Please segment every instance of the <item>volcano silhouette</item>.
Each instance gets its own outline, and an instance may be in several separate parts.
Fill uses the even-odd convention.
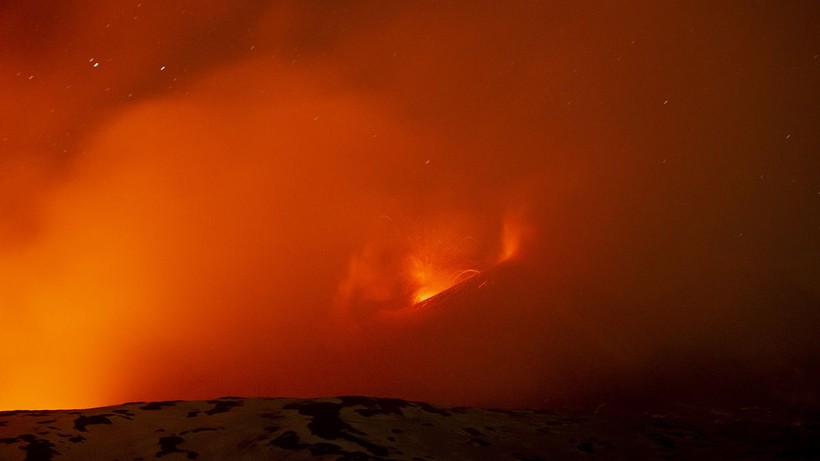
[[[423,374],[453,376],[463,394],[475,395],[479,405],[593,411],[603,404],[609,412],[666,412],[681,406],[718,409],[731,413],[747,407],[767,407],[803,415],[814,412],[816,395],[812,383],[818,382],[815,350],[807,346],[814,341],[810,330],[817,324],[818,301],[798,290],[753,280],[746,283],[756,286],[731,297],[724,285],[741,286],[741,281],[697,281],[670,292],[662,303],[652,300],[641,303],[619,301],[599,288],[545,271],[543,264],[500,263],[406,309],[406,317],[413,318],[401,330],[391,331],[387,351],[418,350],[424,355]],[[481,400],[481,389],[503,390],[507,386],[509,399]],[[775,328],[746,320],[743,311],[752,316],[770,317],[783,324]],[[776,348],[783,351],[773,366],[762,360]]]

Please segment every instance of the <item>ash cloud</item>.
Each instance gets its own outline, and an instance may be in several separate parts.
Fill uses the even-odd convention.
[[[799,6],[727,4],[711,7],[645,5],[626,8],[534,2],[507,6],[484,2],[464,4],[303,3],[146,1],[123,9],[82,3],[45,12],[26,2],[3,3],[0,213],[0,269],[12,343],[23,344],[33,334],[35,363],[2,351],[0,378],[9,390],[1,406],[97,404],[136,399],[207,398],[217,395],[315,395],[368,393],[454,404],[596,406],[606,401],[648,399],[727,405],[738,388],[744,401],[815,405],[817,345],[810,332],[818,325],[817,186],[817,67],[811,51],[820,38]],[[490,270],[505,250],[505,222],[524,230],[519,255],[502,272],[498,297],[424,319],[383,323],[372,312],[407,304],[414,286],[404,266],[421,242],[447,265]],[[66,376],[64,387],[40,402],[28,390],[33,379],[52,383]],[[399,228],[386,238],[378,233],[385,214]],[[446,252],[466,237],[472,246],[456,256]],[[71,343],[67,357],[52,352]]]

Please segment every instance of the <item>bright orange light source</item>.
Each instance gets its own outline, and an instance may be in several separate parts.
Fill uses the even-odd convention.
[[[479,274],[492,265],[521,257],[522,247],[528,245],[533,230],[520,213],[510,213],[504,220],[499,241],[480,240],[465,233],[470,227],[459,220],[446,220],[440,223],[428,224],[423,231],[411,235],[394,231],[394,227],[390,227],[391,235],[368,245],[351,259],[346,276],[339,285],[337,302],[342,310],[357,317],[364,315],[402,310],[419,304]]]
[[[428,261],[422,261],[416,257],[411,257],[411,273],[415,287],[413,299],[415,305],[430,298],[438,294],[481,272],[474,269],[459,270],[454,272],[442,267],[436,267]]]

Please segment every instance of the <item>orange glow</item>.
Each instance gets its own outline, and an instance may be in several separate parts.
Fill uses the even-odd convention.
[[[3,391],[0,395],[0,408],[46,408],[99,406],[111,402],[109,385],[112,373],[120,368],[116,358],[129,331],[121,328],[128,324],[132,330],[139,329],[139,321],[131,315],[136,304],[147,300],[138,294],[139,274],[135,269],[131,276],[134,284],[112,278],[111,268],[118,264],[130,264],[133,256],[121,251],[115,234],[98,234],[95,229],[77,227],[66,231],[58,246],[27,251],[23,260],[4,259],[0,278],[16,281],[3,287],[5,307],[16,314],[5,318],[5,333],[11,344],[25,345],[20,348],[5,348],[0,358],[3,362]],[[116,248],[117,254],[107,252]]]
[[[534,230],[530,224],[526,223],[521,212],[517,213],[508,213],[503,221],[501,238],[502,246],[502,252],[498,262],[510,261],[522,257],[522,246],[526,245],[528,241],[534,238]]]
[[[408,307],[428,299],[478,273],[486,254],[494,245],[483,244],[474,237],[458,237],[467,228],[465,220],[448,219],[428,227],[418,235],[405,235],[396,229],[391,220],[387,234],[367,245],[363,251],[353,257],[349,265],[347,275],[338,290],[338,302],[345,310],[362,311],[382,310],[393,311]]]
[[[412,291],[411,304],[416,304],[429,298],[453,286],[473,274],[477,273],[476,265],[482,245],[475,238],[465,237],[459,239],[446,236],[459,235],[455,229],[441,229],[437,232],[427,232],[425,238],[415,240],[409,249],[409,253],[406,258],[407,272]]]
[[[475,269],[467,269],[454,272],[447,272],[441,268],[436,268],[433,264],[428,261],[424,261],[417,257],[411,257],[411,273],[413,285],[417,287],[414,291],[413,298],[413,303],[418,303],[428,299],[480,272]]]
[[[818,196],[817,63],[816,16],[765,2],[717,2],[694,6],[656,2],[355,2],[142,0],[138,2],[17,2],[0,2],[0,402],[0,409],[94,406],[137,400],[210,398],[222,395],[291,396],[366,394],[426,400],[445,405],[548,406],[557,399],[605,402],[607,389],[633,389],[635,383],[666,390],[658,365],[674,354],[681,374],[728,362],[753,377],[775,371],[813,383],[817,301],[820,269]],[[465,289],[434,296],[481,272]],[[712,389],[695,379],[681,389]],[[412,309],[421,301],[443,308]]]

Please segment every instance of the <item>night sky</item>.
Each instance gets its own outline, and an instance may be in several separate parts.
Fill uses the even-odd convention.
[[[356,394],[424,400],[443,405],[594,408],[604,404],[631,407],[675,402],[721,408],[754,405],[812,408],[820,406],[820,89],[820,3],[771,1],[476,2],[164,1],[10,1],[0,5],[0,409],[85,407],[137,400],[214,398],[222,395],[307,397]],[[458,295],[434,297],[420,307],[415,304],[467,279]]]

